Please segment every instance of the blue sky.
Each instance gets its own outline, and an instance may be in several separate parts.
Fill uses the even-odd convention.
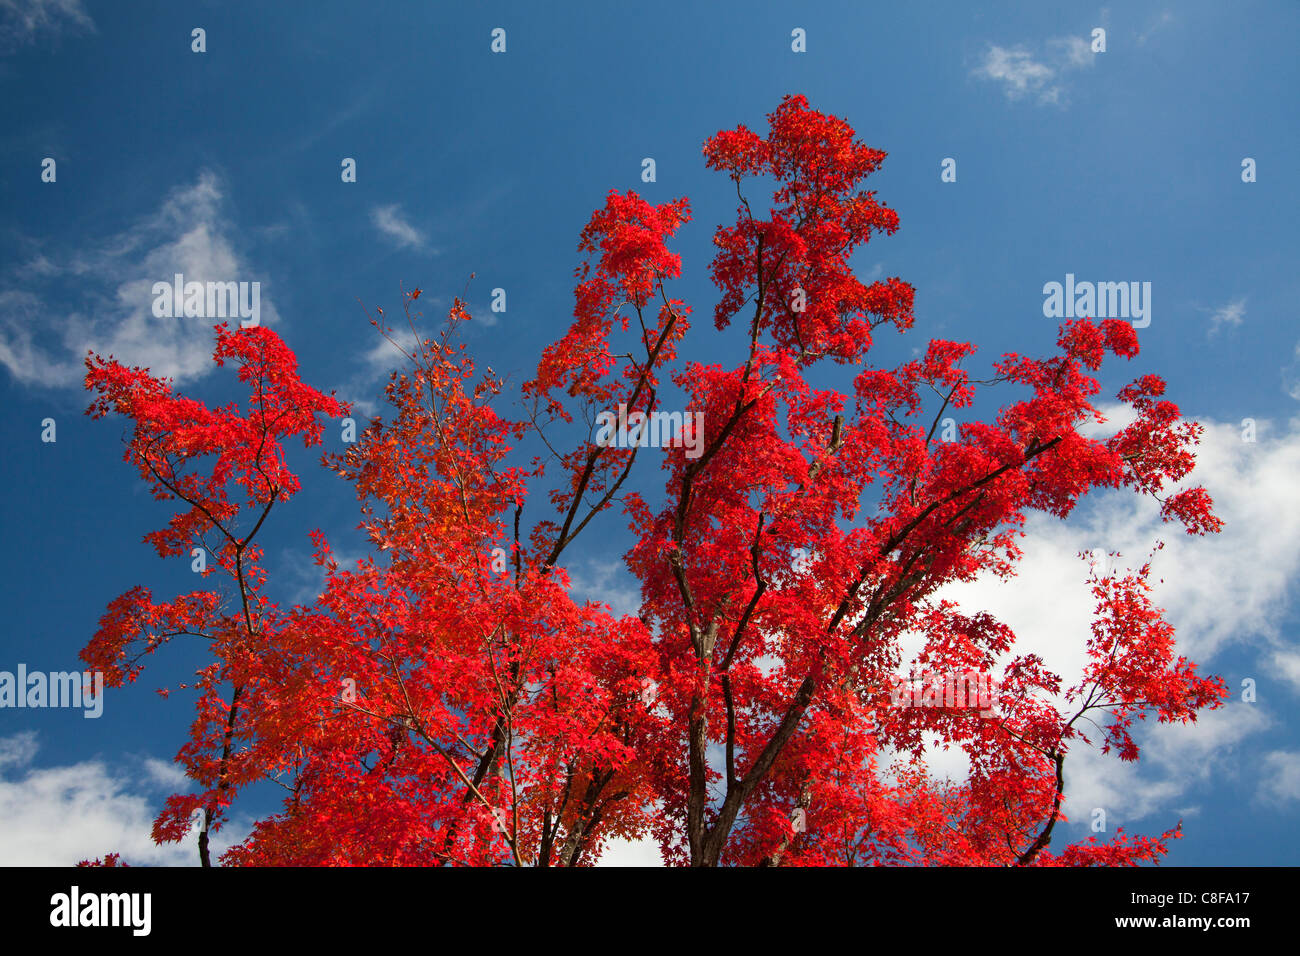
[[[1300,748],[1292,730],[1300,701],[1300,654],[1292,596],[1300,555],[1300,511],[1293,488],[1300,457],[1296,158],[1299,6],[1285,2],[971,5],[933,2],[892,9],[858,3],[414,4],[97,3],[92,0],[0,0],[0,390],[6,409],[2,573],[7,606],[0,669],[70,670],[108,602],[137,583],[169,596],[193,586],[187,561],[161,562],[140,540],[166,519],[121,460],[121,424],[85,419],[79,360],[89,346],[176,376],[181,389],[216,403],[230,398],[229,380],[210,371],[207,323],[152,318],[147,286],[172,275],[260,281],[263,319],[297,351],[305,380],[375,410],[383,376],[396,360],[369,326],[360,304],[397,312],[399,283],[424,289],[431,324],[454,294],[465,294],[476,317],[465,335],[478,360],[519,381],[569,322],[578,231],[609,190],[634,188],[653,202],[689,196],[694,220],[678,234],[685,273],[675,292],[696,310],[689,355],[729,362],[739,346],[710,328],[714,291],[707,278],[713,227],[734,217],[734,193],[699,155],[705,137],[742,122],[758,130],[786,92],[848,120],[865,142],[890,154],[870,184],[902,218],[898,234],[873,241],[856,259],[863,275],[897,275],[916,286],[916,327],[905,337],[881,335],[874,361],[892,365],[933,337],[975,341],[982,359],[1050,351],[1058,323],[1043,316],[1043,284],[1066,279],[1152,283],[1151,316],[1137,361],[1103,373],[1106,393],[1145,371],[1165,375],[1171,397],[1208,428],[1201,474],[1229,527],[1216,539],[1176,539],[1143,504],[1119,497],[1093,500],[1069,524],[1032,520],[1019,586],[968,585],[961,599],[999,612],[1031,646],[1071,666],[1088,627],[1080,549],[1115,548],[1138,563],[1158,537],[1169,541],[1155,567],[1183,649],[1234,688],[1234,702],[1195,727],[1144,731],[1147,759],[1137,768],[1083,756],[1067,772],[1071,836],[1086,833],[1092,807],[1106,808],[1109,825],[1156,834],[1183,818],[1186,834],[1168,856],[1172,864],[1292,864],[1300,793]],[[160,701],[151,688],[183,680],[196,663],[179,650],[89,721],[73,710],[0,710],[0,861],[62,863],[119,849],[140,862],[192,862],[193,850],[152,849],[147,826],[178,774],[170,762],[190,722],[185,703]],[[267,536],[268,561],[286,601],[315,594],[305,532],[319,525],[346,557],[360,553],[350,492],[304,460],[307,486]],[[621,519],[569,565],[576,587],[626,611],[635,597],[619,567]],[[628,844],[611,850],[611,862],[649,862],[654,852]],[[493,288],[507,290],[506,312],[487,311]],[[343,158],[357,160],[357,182],[340,181]],[[192,28],[206,30],[206,53],[191,52]],[[57,442],[40,441],[42,419],[56,420]],[[641,182],[642,158],[655,159],[657,182]],[[506,52],[489,50],[495,27],[506,29]],[[1241,680],[1256,680],[1257,700],[1240,701]],[[956,160],[956,182],[941,182],[943,159]],[[1106,30],[1106,52],[1091,51],[1093,29]],[[56,181],[41,182],[44,158],[56,160]],[[806,31],[806,52],[791,51],[793,29]],[[1242,420],[1256,422],[1256,442],[1242,441]],[[952,755],[936,755],[936,766],[961,773]],[[1241,181],[1248,156],[1258,181]]]

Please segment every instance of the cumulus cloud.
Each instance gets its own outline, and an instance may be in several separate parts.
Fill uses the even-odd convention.
[[[173,190],[156,211],[128,229],[60,257],[40,254],[0,280],[0,362],[20,384],[51,387],[79,387],[84,373],[83,359],[87,349],[180,381],[197,379],[212,370],[213,324],[220,320],[204,318],[158,318],[153,315],[153,284],[183,273],[186,282],[259,281],[235,251],[221,185],[214,173],[204,171],[192,185]],[[262,324],[276,325],[279,317],[262,281],[260,304]],[[81,301],[68,302],[69,289],[76,289]]]
[[[0,737],[0,860],[14,866],[65,866],[117,852],[132,865],[194,866],[197,860],[194,843],[155,845],[150,835],[153,820],[166,795],[188,782],[175,766],[146,757],[143,774],[129,774],[123,769],[110,769],[102,759],[92,759],[61,766],[35,767],[31,765],[39,749],[34,731]],[[224,828],[213,836],[213,847],[218,854],[230,845],[227,835],[238,831],[240,825]]]
[[[1239,425],[1201,419],[1205,433],[1189,483],[1206,485],[1226,526],[1221,534],[1197,538],[1160,521],[1157,504],[1127,492],[1108,492],[1085,505],[1067,522],[1037,514],[1027,519],[1017,576],[1007,583],[989,577],[948,587],[938,597],[955,601],[964,614],[988,610],[1017,633],[1016,653],[1036,653],[1070,685],[1083,668],[1095,601],[1087,586],[1088,562],[1079,555],[1097,550],[1120,553],[1109,561],[1121,568],[1143,564],[1158,539],[1166,544],[1153,558],[1153,597],[1178,630],[1178,650],[1214,674],[1217,655],[1232,647],[1254,658],[1259,673],[1277,679],[1289,690],[1300,690],[1300,644],[1282,628],[1291,583],[1300,569],[1300,504],[1295,497],[1293,476],[1300,470],[1300,418],[1286,423],[1259,422],[1257,443],[1242,442]],[[1066,819],[1088,825],[1096,808],[1106,811],[1106,829],[1153,815],[1161,829],[1198,812],[1196,791],[1214,781],[1258,773],[1249,745],[1275,723],[1267,704],[1269,684],[1262,678],[1259,702],[1242,702],[1238,685],[1221,672],[1230,688],[1229,703],[1189,724],[1141,724],[1134,730],[1143,758],[1134,764],[1079,743],[1066,761]],[[1263,758],[1260,796],[1274,803],[1300,799],[1300,753],[1276,750]],[[962,749],[931,747],[925,757],[932,775],[961,782],[969,772],[969,760]],[[1104,407],[1108,423],[1086,429],[1096,438],[1110,433],[1130,420],[1125,406]],[[659,853],[649,840],[610,850],[617,860],[635,861],[637,854]],[[904,667],[921,647],[920,638],[904,643]]]
[[[1257,422],[1257,442],[1244,442],[1239,424],[1201,419],[1204,435],[1197,451],[1197,466],[1185,485],[1203,484],[1215,500],[1215,511],[1225,522],[1223,533],[1201,537],[1187,535],[1179,526],[1160,522],[1158,502],[1127,492],[1107,492],[1086,503],[1067,523],[1039,513],[1028,517],[1019,574],[1010,585],[991,580],[956,585],[943,595],[976,607],[995,601],[1024,642],[1043,629],[1059,633],[1061,619],[1078,622],[1072,636],[1086,636],[1092,599],[1083,581],[1085,567],[1077,552],[1119,551],[1118,566],[1138,567],[1158,540],[1165,544],[1153,561],[1156,601],[1167,609],[1185,648],[1194,656],[1211,656],[1229,643],[1252,644],[1271,650],[1282,646],[1278,619],[1287,605],[1288,585],[1300,569],[1300,506],[1293,493],[1293,476],[1300,465],[1300,418],[1280,425],[1265,419]],[[1103,407],[1107,425],[1086,430],[1096,438],[1118,428],[1128,420],[1122,405]],[[1050,618],[1035,613],[1045,592],[1054,595]]]
[[[1190,484],[1205,484],[1226,527],[1218,536],[1194,537],[1160,521],[1156,502],[1124,492],[1107,493],[1065,523],[1041,514],[1028,518],[1018,575],[1011,582],[983,579],[950,587],[940,596],[956,601],[965,614],[987,609],[1017,634],[1016,652],[1041,654],[1047,666],[1072,684],[1083,667],[1094,601],[1086,585],[1087,566],[1079,552],[1119,552],[1112,562],[1121,568],[1141,565],[1158,539],[1166,545],[1153,556],[1153,598],[1177,629],[1179,650],[1214,674],[1216,656],[1229,648],[1246,649],[1261,670],[1296,684],[1300,647],[1280,626],[1288,606],[1290,584],[1300,569],[1300,505],[1294,497],[1293,477],[1300,465],[1300,419],[1281,426],[1261,421],[1257,443],[1242,442],[1238,425],[1201,420],[1206,429]],[[1093,807],[1106,808],[1108,816],[1131,820],[1159,810],[1170,811],[1217,767],[1221,773],[1238,745],[1272,725],[1264,706],[1236,700],[1216,712],[1203,712],[1196,724],[1155,724],[1135,734],[1145,756],[1139,764],[1125,763],[1082,746],[1074,748],[1066,765],[1067,816],[1082,821]],[[935,755],[939,768],[960,780],[966,770],[951,752]],[[1120,425],[1119,407],[1112,407],[1110,429]],[[1278,660],[1291,663],[1290,671],[1269,665]],[[1234,698],[1239,689],[1228,680]]]

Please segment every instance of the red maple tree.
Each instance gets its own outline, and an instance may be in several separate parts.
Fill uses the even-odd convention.
[[[1176,829],[1155,838],[1124,835],[1058,847],[1067,755],[1090,742],[1134,761],[1134,720],[1189,721],[1227,692],[1175,651],[1173,630],[1149,597],[1148,568],[1090,578],[1097,605],[1085,671],[1069,686],[1035,655],[1016,655],[1012,630],[986,613],[966,614],[939,594],[950,583],[1015,572],[1021,524],[1032,510],[1065,518],[1089,489],[1122,487],[1161,499],[1163,517],[1198,535],[1220,528],[1204,489],[1171,491],[1190,471],[1200,430],[1165,399],[1162,379],[1146,374],[1118,394],[1137,417],[1105,442],[1087,438],[1102,359],[1137,355],[1137,335],[1126,321],[1068,321],[1050,358],[1005,355],[981,381],[962,368],[974,346],[933,339],[920,357],[888,369],[869,364],[880,327],[911,328],[914,289],[897,277],[864,285],[848,265],[855,248],[898,227],[898,215],[860,186],[886,156],[859,143],[846,123],[790,96],[770,115],[766,139],[741,125],[705,143],[707,165],[732,179],[738,198],[737,222],[715,231],[716,328],[741,327],[745,361],[733,368],[678,359],[692,310],[668,293],[681,265],[667,243],[690,216],[685,199],[655,206],[631,192],[610,194],[582,232],[573,324],[542,354],[518,421],[497,414],[502,379],[478,372],[455,333],[470,317],[458,298],[438,336],[423,339],[385,388],[391,411],[322,463],[354,486],[374,554],[343,570],[320,531],[312,538],[326,586],[312,605],[277,604],[256,539],[272,513],[300,488],[284,457],[288,442],[320,445],[324,424],[350,409],[299,380],[294,355],[270,328],[218,329],[214,361],[235,364],[250,401],[211,410],[140,369],[89,356],[90,415],[121,414],[135,423],[125,456],[175,515],[148,539],[162,556],[186,555],[198,544],[215,557],[200,589],[160,603],[143,587],[114,600],[82,656],[114,686],[137,679],[146,657],[183,634],[207,639],[192,730],[177,758],[198,787],[170,798],[153,826],[158,842],[187,839],[199,821],[199,858],[244,788],[274,780],[287,790],[283,805],[223,856],[226,864],[592,864],[611,838],[655,838],[667,862],[702,866],[870,864],[1109,865],[1158,860]],[[665,492],[653,502],[625,487],[643,447],[596,438],[596,417],[624,405],[630,417],[661,411],[666,374],[707,426],[694,450],[673,442],[660,453]],[[563,562],[581,535],[617,518],[620,505],[635,540],[625,559],[642,590],[637,616],[573,600]],[[906,636],[923,639],[917,665],[951,674],[998,673],[994,699],[972,706],[895,707]],[[952,441],[935,439],[943,415],[998,387],[1016,390],[993,421],[964,423]],[[971,770],[960,784],[928,775],[924,755],[934,741],[963,749]],[[855,368],[851,395],[811,386],[804,374],[824,362]],[[776,185],[765,219],[754,212],[745,188],[761,178]],[[520,462],[520,445],[536,439],[551,453]],[[551,437],[578,431],[587,437],[556,451]]]

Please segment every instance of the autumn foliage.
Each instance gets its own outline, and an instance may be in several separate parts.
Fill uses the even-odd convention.
[[[733,368],[686,359],[691,309],[670,292],[682,266],[670,243],[691,217],[685,199],[656,206],[632,193],[611,193],[581,233],[573,323],[544,352],[511,415],[500,378],[479,372],[455,332],[470,318],[460,300],[386,385],[387,411],[321,463],[354,488],[373,555],[345,570],[320,531],[311,543],[326,584],[314,604],[282,607],[256,538],[300,488],[285,459],[288,445],[318,446],[350,409],[299,380],[294,353],[268,328],[218,329],[214,361],[234,368],[248,402],[214,408],[173,393],[169,383],[95,355],[87,359],[93,416],[121,415],[133,424],[125,456],[173,516],[147,539],[165,558],[203,547],[214,557],[197,590],[161,600],[141,586],[114,600],[82,656],[117,686],[137,680],[149,657],[177,639],[205,641],[190,734],[177,757],[195,786],[169,799],[153,826],[156,841],[198,840],[200,858],[246,788],[274,780],[284,788],[284,804],[222,858],[238,865],[588,865],[612,838],[653,838],[674,865],[1116,865],[1158,860],[1174,832],[1064,844],[1061,811],[1068,755],[1090,744],[1136,760],[1135,720],[1190,721],[1225,693],[1176,652],[1173,631],[1149,596],[1148,570],[1091,577],[1097,610],[1083,674],[1054,675],[999,621],[941,598],[943,586],[985,574],[1015,575],[1021,525],[1032,510],[1063,518],[1094,487],[1159,497],[1164,518],[1197,535],[1219,529],[1203,489],[1176,491],[1191,469],[1199,428],[1163,398],[1164,382],[1146,374],[1117,395],[1137,417],[1106,441],[1088,438],[1102,361],[1137,355],[1137,335],[1126,321],[1067,322],[1050,357],[1004,356],[974,379],[971,344],[935,340],[897,368],[871,365],[874,338],[913,326],[913,288],[897,277],[863,284],[848,264],[857,248],[898,228],[898,216],[861,185],[886,157],[796,95],[772,112],[766,137],[741,126],[709,139],[703,156],[737,191],[737,221],[716,230],[714,325],[732,334],[745,360]],[[579,539],[624,520],[634,536],[625,564],[640,585],[640,612],[626,617],[571,597],[564,564]],[[706,422],[703,453],[598,444],[593,436],[553,448],[609,408],[655,412],[669,383]],[[993,710],[890,706],[906,638],[922,641],[917,663],[948,672],[996,673]],[[963,423],[953,441],[938,440],[941,418],[972,406],[978,392],[1004,395],[994,420]],[[967,753],[970,777],[956,783],[927,774],[925,752],[937,740]],[[852,370],[851,393],[813,388],[804,376],[822,362]],[[626,487],[650,457],[663,468],[663,491],[651,499]],[[765,213],[750,202],[763,186],[775,187]],[[519,449],[545,440],[550,453],[533,458]]]

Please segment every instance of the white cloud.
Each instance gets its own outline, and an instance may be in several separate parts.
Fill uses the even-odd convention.
[[[1284,387],[1288,394],[1293,398],[1300,402],[1300,342],[1298,342],[1294,351],[1293,361],[1289,367],[1283,369]]]
[[[631,840],[620,838],[613,838],[607,841],[595,865],[599,867],[663,867],[664,864],[658,843],[652,839]]]
[[[32,42],[38,34],[59,35],[66,27],[93,32],[95,28],[93,21],[84,9],[81,0],[0,0],[0,43],[12,45]]]
[[[49,387],[74,386],[84,370],[69,358],[58,358],[47,353],[38,342],[38,332],[48,311],[38,296],[28,292],[12,289],[0,291],[0,361],[17,379],[25,384]]]
[[[1050,83],[1056,72],[1044,63],[1036,61],[1028,51],[1021,47],[1009,49],[994,45],[989,48],[982,64],[974,71],[974,75],[1001,82],[1008,99],[1017,100],[1031,93],[1037,94],[1041,103],[1055,102],[1059,99],[1060,89]]]
[[[375,386],[376,381],[385,380],[394,370],[408,370],[413,363],[406,357],[417,352],[421,339],[409,326],[402,327],[403,318],[399,318],[386,337],[372,329],[368,329],[367,345],[353,374],[335,389],[339,399],[352,403],[354,416],[367,419],[380,415],[381,407],[386,411],[389,407],[386,401],[379,399],[379,391]],[[433,337],[431,332],[424,332],[426,336]]]
[[[1064,766],[1066,799],[1061,810],[1068,822],[1090,824],[1096,809],[1105,811],[1106,832],[1111,833],[1118,824],[1130,830],[1128,823],[1177,802],[1186,790],[1185,781],[1152,772],[1147,764],[1118,761],[1114,755],[1103,755],[1091,748],[1076,746],[1070,752]],[[1158,825],[1163,831],[1172,821],[1162,821]]]
[[[637,615],[641,606],[640,590],[636,581],[627,570],[622,558],[606,561],[586,560],[575,566],[566,567],[570,580],[570,594],[576,602],[590,600],[609,605],[615,616]]]
[[[397,203],[385,206],[375,207],[371,210],[371,223],[384,235],[401,247],[424,248],[426,241],[426,236],[404,218]]]
[[[1211,333],[1217,332],[1223,325],[1239,326],[1244,318],[1246,299],[1242,297],[1230,302],[1214,311],[1211,316]]]
[[[1259,793],[1262,798],[1278,803],[1286,803],[1300,799],[1300,752],[1290,751],[1273,751],[1265,756],[1261,785]]]
[[[300,552],[286,548],[282,551],[279,577],[283,594],[289,603],[310,607],[325,590],[327,576],[325,568],[317,565],[309,559],[304,559]],[[356,552],[341,551],[336,548],[331,555],[341,571],[356,571],[362,558],[368,556],[367,552],[360,551]]]
[[[963,613],[988,610],[1017,633],[1016,653],[1036,653],[1070,685],[1084,666],[1094,601],[1086,586],[1087,564],[1076,555],[1096,548],[1121,551],[1120,565],[1140,565],[1158,538],[1166,543],[1153,562],[1154,599],[1178,629],[1178,650],[1199,663],[1203,673],[1215,673],[1214,655],[1231,644],[1245,644],[1258,655],[1259,667],[1300,687],[1300,646],[1279,629],[1291,582],[1300,568],[1300,506],[1294,497],[1292,476],[1300,469],[1300,422],[1300,418],[1281,426],[1260,422],[1258,443],[1242,443],[1238,425],[1203,420],[1206,430],[1191,481],[1208,487],[1225,531],[1199,539],[1159,520],[1157,506],[1128,492],[1108,493],[1065,523],[1039,514],[1028,518],[1018,576],[1008,583],[987,579],[946,588],[941,596],[956,601]],[[1066,762],[1066,816],[1072,823],[1088,825],[1094,808],[1105,809],[1107,831],[1152,814],[1161,829],[1198,812],[1194,790],[1249,771],[1243,760],[1248,743],[1274,724],[1263,704],[1242,703],[1238,688],[1229,680],[1230,702],[1188,724],[1141,723],[1134,729],[1143,759],[1129,763],[1078,742]],[[1260,795],[1277,802],[1300,799],[1300,753],[1276,751],[1265,758]],[[963,749],[931,746],[925,756],[932,775],[960,782],[970,769]],[[611,846],[612,864],[641,865],[659,852],[653,840]],[[1132,419],[1126,406],[1108,406],[1106,424],[1085,429],[1093,437],[1106,436]],[[918,638],[905,641],[905,662],[921,647]]]
[[[83,359],[87,349],[183,382],[204,376],[214,368],[211,357],[215,319],[154,317],[152,285],[182,272],[186,281],[259,281],[235,252],[223,206],[223,191],[214,173],[204,171],[192,186],[175,189],[155,212],[127,230],[53,261],[42,254],[15,271],[0,292],[0,362],[22,384],[52,387],[79,387],[84,375]],[[262,324],[275,325],[279,317],[262,284],[260,303]],[[47,288],[42,294],[11,284],[19,276],[27,283],[38,277],[46,280]],[[86,297],[76,305],[66,304],[67,288],[75,288]]]
[[[164,787],[174,792],[181,792],[190,789],[192,782],[187,776],[184,770],[174,762],[167,762],[151,757],[146,757],[143,762],[145,770],[149,778]]]
[[[1092,52],[1091,45],[1089,41],[1077,36],[1054,38],[1048,41],[1049,48],[1057,51],[1062,61],[1062,68],[1081,68],[1094,66],[1096,54]]]
[[[403,314],[399,313],[389,335],[396,343],[370,329],[366,330],[367,337],[360,347],[362,360],[356,367],[355,373],[335,389],[339,398],[352,403],[356,414],[370,418],[388,410],[387,400],[377,399],[380,391],[374,386],[377,380],[387,381],[391,371],[409,368],[411,363],[404,358],[399,348],[410,354],[414,353],[420,340],[427,338],[437,341],[444,327],[442,323],[451,305],[450,300],[435,295],[424,295],[410,313],[418,334],[413,333]],[[460,328],[492,327],[498,324],[498,315],[485,305],[481,308],[470,304],[465,307],[471,318],[467,326]],[[503,394],[511,391],[518,385],[508,378],[503,386]]]
[[[340,399],[351,402],[356,412],[369,418],[378,415],[382,406],[387,407],[386,401],[376,400],[378,390],[374,387],[377,380],[386,381],[392,371],[410,369],[411,362],[405,357],[415,353],[424,339],[439,340],[452,301],[436,295],[424,294],[419,300],[408,301],[410,322],[404,312],[395,311],[395,316],[374,316],[386,325],[391,322],[387,338],[371,328],[365,330],[365,342],[359,346],[361,359],[353,375],[335,389]],[[460,328],[491,327],[497,324],[499,316],[486,305],[481,308],[466,304],[465,309],[471,317],[470,322]],[[508,380],[503,391],[511,387]]]
[[[1222,780],[1240,773],[1238,745],[1272,725],[1270,718],[1256,705],[1232,701],[1218,710],[1202,712],[1194,724],[1154,724],[1141,733],[1142,759],[1135,763],[1122,761],[1087,747],[1075,746],[1065,764],[1067,798],[1063,809],[1068,819],[1077,822],[1088,820],[1094,807],[1106,810],[1108,827],[1156,813],[1185,815],[1197,809],[1177,806],[1190,789],[1211,780]]]
[[[1064,71],[1094,66],[1095,56],[1087,40],[1074,36],[1050,38],[1046,44],[1047,53],[1041,59],[1022,45],[1010,47],[990,45],[978,66],[972,71],[972,75],[1000,83],[1007,98],[1014,101],[1033,96],[1040,104],[1061,105],[1065,91],[1059,78]]]
[[[500,313],[494,312],[487,304],[480,307],[476,306],[467,306],[467,311],[471,317],[471,323],[481,325],[485,327],[492,327],[498,324]]]
[[[1272,719],[1258,705],[1230,699],[1225,705],[1215,710],[1202,712],[1196,722],[1187,724],[1170,723],[1154,724],[1144,738],[1144,757],[1155,764],[1171,768],[1182,768],[1200,778],[1206,778],[1211,772],[1210,760],[1215,757],[1224,758],[1248,737],[1272,726]]]
[[[379,416],[381,408],[379,401],[371,398],[357,397],[358,393],[350,390],[355,386],[345,385],[335,389],[339,401],[346,401],[350,403],[359,426],[363,426],[369,419]]]
[[[25,766],[33,759],[38,749],[35,731],[25,731],[6,737],[0,738],[0,769],[11,765],[18,766]]]
[[[1280,677],[1291,685],[1291,689],[1295,692],[1300,693],[1300,651],[1284,649],[1276,650],[1271,658],[1269,671],[1273,674]]]
[[[154,817],[162,805],[162,789],[172,790],[173,768],[161,761],[146,759],[144,777],[111,771],[102,760],[94,759],[61,766],[35,768],[30,765],[37,751],[35,733],[25,732],[0,739],[0,861],[15,866],[66,866],[116,852],[129,864],[191,866],[198,864],[195,843],[155,845],[150,835]],[[225,837],[238,829],[229,826],[213,836],[214,856],[231,845]],[[132,791],[142,783],[153,793]]]
[[[1275,424],[1262,419],[1257,425],[1258,442],[1242,442],[1239,425],[1202,420],[1205,432],[1197,453],[1197,466],[1187,483],[1205,485],[1226,528],[1218,535],[1188,536],[1179,526],[1160,522],[1156,501],[1127,492],[1106,492],[1065,523],[1038,513],[1026,520],[1025,556],[1018,577],[1008,585],[992,581],[954,586],[949,596],[979,606],[992,599],[1015,620],[1004,618],[1025,641],[1040,631],[1055,631],[1064,644],[1060,621],[1073,622],[1072,636],[1086,636],[1092,600],[1083,582],[1085,567],[1075,554],[1097,548],[1121,553],[1120,564],[1136,568],[1158,539],[1166,544],[1153,561],[1156,601],[1168,610],[1183,646],[1194,656],[1209,656],[1229,642],[1256,643],[1264,650],[1279,646],[1278,619],[1287,602],[1289,582],[1300,572],[1300,506],[1293,493],[1294,475],[1300,468],[1300,419],[1291,420],[1277,436]],[[1123,421],[1121,407],[1104,408],[1114,427]],[[1044,618],[1040,594],[1054,595],[1050,617]]]
[[[965,614],[987,609],[1017,634],[1016,653],[1036,653],[1070,685],[1084,666],[1094,601],[1085,584],[1087,566],[1076,554],[1097,549],[1120,552],[1119,566],[1140,566],[1157,539],[1166,543],[1153,559],[1153,598],[1177,629],[1178,649],[1213,674],[1215,655],[1231,645],[1246,645],[1263,669],[1279,658],[1300,664],[1300,648],[1279,626],[1288,605],[1290,583],[1300,570],[1300,505],[1294,496],[1294,476],[1300,468],[1300,422],[1297,418],[1279,430],[1270,422],[1260,422],[1258,443],[1241,442],[1239,426],[1202,420],[1206,430],[1189,483],[1206,485],[1226,526],[1220,534],[1197,538],[1159,520],[1157,504],[1127,492],[1109,492],[1066,522],[1036,514],[1027,519],[1018,576],[1008,583],[985,579],[946,588],[941,596],[956,601]],[[1170,808],[1214,767],[1222,768],[1233,747],[1271,724],[1261,707],[1234,701],[1240,688],[1228,683],[1233,702],[1214,712],[1204,712],[1195,724],[1140,725],[1136,736],[1144,758],[1134,765],[1077,745],[1067,761],[1067,816],[1083,821],[1092,807],[1105,807],[1109,816],[1127,819]],[[1106,433],[1123,422],[1119,407],[1104,409],[1114,420],[1094,432]],[[937,769],[960,769],[949,751]],[[1295,669],[1281,676],[1295,681]]]
[[[373,346],[363,355],[363,360],[373,374],[386,374],[393,370],[410,366],[408,356],[415,353],[419,346],[419,337],[408,328],[393,327],[387,338],[375,332]]]

